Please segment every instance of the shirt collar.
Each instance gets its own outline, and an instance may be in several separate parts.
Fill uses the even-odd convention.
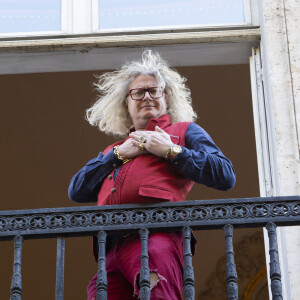
[[[154,131],[155,130],[155,126],[157,126],[163,129],[164,129],[170,125],[171,125],[171,120],[169,115],[167,114],[165,114],[158,118],[154,118],[150,119],[145,129],[146,130],[150,131]],[[129,129],[129,133],[134,132],[135,130],[134,126]]]

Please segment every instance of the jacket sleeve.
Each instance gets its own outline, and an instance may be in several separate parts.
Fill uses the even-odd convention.
[[[101,151],[98,156],[90,161],[80,170],[75,174],[71,180],[68,191],[69,198],[74,201],[80,203],[93,202],[97,202],[97,196],[102,184],[103,180],[111,173],[113,169],[117,167],[122,163],[114,154],[112,148],[104,155]]]
[[[188,127],[185,139],[185,147],[182,147],[182,153],[175,157],[171,162],[173,166],[179,168],[184,176],[198,183],[206,185],[206,186],[221,190],[227,190],[233,187],[235,183],[235,173],[232,165],[229,159],[225,157],[219,148],[215,144],[207,132],[198,125],[192,122]]]

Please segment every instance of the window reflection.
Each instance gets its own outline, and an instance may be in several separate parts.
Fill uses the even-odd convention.
[[[216,24],[232,24],[245,22],[243,0],[196,0],[192,1],[184,0],[145,0],[141,1],[135,0],[99,0],[99,29],[127,28],[142,27],[167,26],[201,25]]]
[[[61,0],[0,0],[0,33],[30,32],[43,31],[57,31],[61,30]]]

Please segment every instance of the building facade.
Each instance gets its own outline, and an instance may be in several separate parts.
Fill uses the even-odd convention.
[[[252,108],[243,103],[233,115],[234,103],[225,113],[232,118],[225,119],[221,114],[217,117],[228,123],[246,110],[248,117],[253,115],[253,123],[248,131],[254,130],[255,149],[250,154],[257,159],[257,165],[253,170],[253,190],[248,190],[233,192],[230,197],[300,195],[300,58],[300,5],[299,0],[259,0],[229,1],[225,6],[219,1],[200,1],[197,7],[182,7],[180,1],[170,6],[154,2],[152,8],[133,8],[137,22],[132,28],[124,23],[114,28],[104,24],[105,14],[133,16],[128,8],[106,8],[101,1],[63,0],[59,2],[61,22],[49,30],[43,28],[39,31],[7,32],[3,31],[0,38],[0,71],[2,83],[25,81],[31,76],[38,78],[39,74],[49,74],[45,81],[67,80],[61,72],[101,71],[116,68],[125,60],[136,58],[146,48],[156,49],[175,67],[179,68],[194,79],[206,81],[195,76],[198,73],[208,77],[211,69],[213,79],[222,68],[231,67],[223,70],[224,74],[232,74],[234,69],[241,65],[249,67],[249,77],[242,75],[251,87]],[[277,231],[282,275],[283,299],[296,300],[300,292],[299,280],[300,276],[300,231],[298,227],[280,227]],[[204,10],[211,18],[200,24],[148,24],[144,29],[138,22],[141,14],[145,14],[140,22],[145,22],[146,14],[157,13],[156,18],[173,20],[171,15],[177,13],[184,19],[185,9],[195,10]],[[231,137],[217,126],[215,131],[221,131],[220,138],[221,143],[226,139],[231,143],[239,137],[243,142],[244,137],[228,124],[226,130],[232,133]],[[30,204],[24,206],[20,194],[15,194],[19,204],[3,206],[0,210],[31,208]],[[14,13],[6,13],[10,8],[0,8],[3,24]],[[208,192],[206,199],[228,197]],[[10,138],[7,152],[11,152],[16,146]],[[244,163],[241,154],[236,154],[236,162]],[[205,68],[202,73],[197,69],[190,73],[193,67]],[[26,149],[26,143],[20,138],[15,144],[24,144]],[[14,194],[10,190],[2,197]],[[87,107],[79,104],[81,112]],[[214,117],[212,111],[207,124]],[[225,18],[231,11],[232,19]],[[220,78],[216,83],[221,84],[224,79]],[[47,189],[41,190],[39,195],[44,194]],[[244,74],[244,69],[235,74]],[[264,246],[268,254],[268,244]],[[210,107],[208,102],[206,110],[209,111]],[[21,92],[14,97],[21,97]],[[63,124],[66,119],[59,119]],[[47,207],[52,206],[50,200]],[[54,143],[59,142],[53,137]],[[201,95],[201,89],[196,95]],[[233,86],[240,84],[233,82]],[[65,92],[62,87],[60,93]],[[239,80],[233,76],[233,80]]]

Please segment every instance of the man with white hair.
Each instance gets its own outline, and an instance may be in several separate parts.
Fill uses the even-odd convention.
[[[121,141],[109,146],[94,159],[89,162],[72,178],[69,188],[69,198],[77,202],[98,202],[98,205],[110,205],[134,203],[155,203],[165,201],[184,201],[194,182],[221,190],[233,188],[235,181],[235,174],[231,163],[223,154],[204,130],[193,122],[196,116],[191,104],[190,90],[185,86],[185,79],[167,65],[158,54],[148,50],[143,53],[142,60],[127,63],[119,70],[101,75],[97,85],[100,95],[98,100],[87,112],[87,118],[91,125],[95,125],[106,134],[123,137]],[[183,241],[182,233],[177,232],[165,233],[150,233],[148,242],[151,289],[151,299],[177,300],[182,299]],[[109,237],[106,257],[108,280],[108,300],[123,300],[136,299],[139,295],[140,251],[141,247],[139,236],[135,234],[124,236],[116,234]],[[96,274],[88,285],[88,300],[96,299]]]

